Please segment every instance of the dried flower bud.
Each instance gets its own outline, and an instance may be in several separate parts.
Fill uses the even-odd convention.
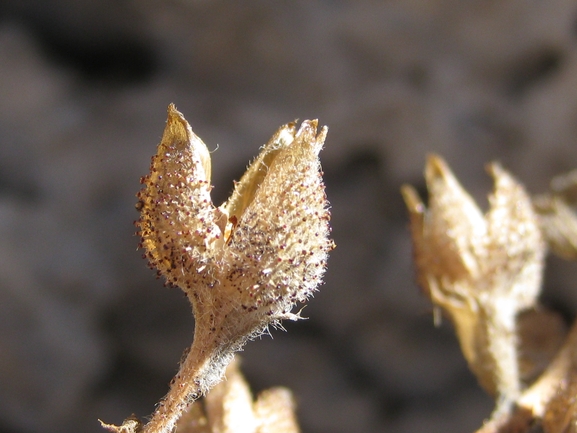
[[[404,186],[402,191],[410,213],[412,233],[419,281],[434,303],[448,313],[454,323],[465,358],[485,389],[499,397],[497,410],[504,409],[519,395],[520,387],[516,348],[517,341],[515,323],[517,313],[535,305],[541,286],[545,247],[531,202],[522,186],[497,164],[490,165],[489,170],[495,181],[495,190],[489,198],[490,209],[484,216],[472,199],[462,188],[443,160],[436,156],[431,156],[427,163],[425,175],[430,195],[428,210],[412,187]]]
[[[329,237],[329,213],[318,155],[324,143],[327,131],[325,126],[317,135],[317,121],[304,121],[298,131],[293,123],[281,127],[266,145],[236,186],[232,197],[220,207],[215,207],[210,197],[210,155],[204,143],[193,132],[181,113],[170,104],[167,123],[157,154],[152,158],[151,173],[143,179],[144,188],[138,194],[141,216],[138,222],[143,247],[150,262],[167,281],[182,288],[191,301],[195,318],[195,333],[193,345],[172,384],[170,393],[159,406],[145,432],[170,432],[183,409],[219,381],[232,356],[247,340],[283,319],[297,319],[299,315],[290,312],[296,303],[305,301],[320,284],[325,270],[328,253],[334,246]]]

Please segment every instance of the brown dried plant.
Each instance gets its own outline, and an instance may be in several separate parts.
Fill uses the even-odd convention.
[[[552,183],[552,192],[532,199],[518,181],[497,164],[491,164],[488,169],[495,181],[495,189],[489,200],[490,208],[484,216],[473,200],[461,186],[443,159],[434,155],[427,160],[425,175],[429,196],[427,208],[412,187],[403,185],[402,192],[409,211],[418,281],[437,309],[441,309],[453,322],[465,358],[482,387],[497,399],[495,410],[479,431],[486,433],[543,431],[547,433],[577,432],[577,324],[567,337],[560,317],[540,306],[538,302],[547,247],[566,258],[577,258],[577,217],[570,206],[577,196],[577,175],[571,174],[555,179]]]
[[[195,319],[193,343],[171,384],[169,392],[159,405],[146,426],[130,417],[120,427],[103,424],[109,431],[127,433],[171,433],[185,410],[220,381],[234,354],[250,339],[261,334],[284,319],[297,320],[301,315],[290,312],[297,303],[306,301],[320,284],[325,270],[328,253],[335,245],[329,238],[329,213],[318,155],[324,143],[327,131],[325,126],[317,134],[317,120],[304,121],[298,130],[293,122],[282,126],[262,149],[235,187],[233,194],[223,205],[216,207],[210,198],[211,161],[207,146],[193,132],[181,113],[171,104],[168,109],[168,121],[157,153],[152,159],[150,174],[142,179],[144,187],[139,193],[137,206],[141,215],[137,223],[143,246],[150,263],[167,282],[182,289],[191,302]],[[272,394],[254,407],[256,420],[276,405],[272,403],[287,398]],[[272,430],[239,425],[237,431],[258,433]],[[281,412],[286,412],[286,404],[276,404]],[[286,421],[286,416],[279,415],[279,420]],[[275,417],[267,413],[268,422]]]
[[[168,391],[147,424],[129,416],[120,427],[102,423],[103,427],[115,433],[298,433],[290,391],[279,388],[262,393],[255,402],[232,357],[249,339],[261,334],[284,319],[297,320],[301,315],[290,312],[297,303],[306,301],[321,283],[329,251],[335,246],[329,238],[329,213],[318,155],[324,143],[327,127],[317,133],[317,121],[304,121],[298,130],[293,122],[281,127],[252,162],[227,201],[217,208],[210,198],[211,159],[206,145],[193,133],[185,118],[170,104],[165,131],[138,196],[139,232],[148,261],[169,284],[180,287],[190,300],[195,318],[194,341]],[[577,203],[577,171],[553,179],[550,193],[531,198],[522,185],[497,163],[487,168],[496,183],[485,214],[459,183],[443,159],[432,154],[426,163],[425,177],[430,198],[426,206],[413,187],[406,185],[401,188],[409,212],[418,282],[434,304],[436,322],[443,312],[453,323],[464,357],[483,388],[496,399],[495,410],[477,433],[534,432],[577,433],[577,323],[568,334],[559,315],[542,307],[539,303],[546,254],[549,250],[567,259],[577,259],[577,215],[572,206]],[[219,384],[227,368],[228,380]],[[205,399],[192,405],[203,395]]]

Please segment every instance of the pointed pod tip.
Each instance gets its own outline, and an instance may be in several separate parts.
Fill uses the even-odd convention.
[[[188,124],[184,117],[184,115],[179,111],[177,109],[174,103],[170,103],[168,107],[167,112],[168,121],[175,121]]]
[[[510,174],[504,169],[500,163],[496,162],[492,162],[488,164],[487,163],[486,170],[497,182],[500,178],[506,177],[510,177]]]
[[[276,149],[280,147],[285,147],[294,141],[296,133],[296,121],[290,122],[280,127],[279,129],[271,139],[267,145],[267,146],[271,146]]]
[[[503,192],[508,191],[512,192],[513,190],[524,189],[522,185],[513,177],[513,175],[504,168],[497,162],[491,162],[486,168],[489,173],[492,177],[494,181],[494,195],[499,191]]]
[[[190,126],[182,114],[177,110],[175,106],[171,103],[168,107],[167,113],[167,117],[166,126],[164,134],[166,139],[172,139],[176,138],[184,141],[188,141],[191,130]]]
[[[312,120],[304,120],[296,134],[295,138],[299,138],[310,145],[313,149],[317,155],[323,147],[328,131],[328,126],[323,126],[317,134],[318,123],[318,119],[314,119]]]
[[[188,123],[185,119],[182,113],[177,110],[175,105],[174,103],[170,103],[167,110],[167,114],[168,122],[176,122],[183,123],[188,125]]]
[[[430,154],[427,158],[426,166],[425,171],[425,176],[428,181],[435,179],[441,178],[445,178],[451,172],[446,162],[443,158],[436,154]]]
[[[401,193],[408,209],[410,213],[424,214],[425,210],[425,206],[422,201],[414,187],[407,184],[401,185]]]
[[[324,145],[328,132],[328,128],[327,126],[323,126],[318,134],[316,138],[316,141],[315,150],[318,156],[318,154]]]
[[[167,111],[167,118],[166,125],[158,152],[164,153],[166,148],[171,148],[178,149],[178,152],[188,151],[193,153],[200,162],[204,170],[204,179],[209,182],[211,177],[211,160],[209,151],[204,143],[192,130],[190,125],[182,113],[177,110],[174,103],[169,103]]]
[[[486,164],[485,169],[488,173],[492,175],[495,173],[503,170],[503,169],[499,162],[493,161],[491,162]]]
[[[305,125],[308,127],[310,127],[316,130],[318,126],[318,119],[313,119],[309,120],[304,120],[301,127],[304,127]]]
[[[462,187],[449,166],[443,158],[435,154],[432,154],[428,156],[425,168],[425,178],[429,191],[437,190],[446,192],[451,191],[460,195],[466,194]]]
[[[317,123],[309,120],[304,120],[301,124],[297,132],[296,133],[295,138],[300,138],[305,140],[303,141],[311,141],[316,135]]]

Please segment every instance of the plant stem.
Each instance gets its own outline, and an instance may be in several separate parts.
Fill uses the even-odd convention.
[[[179,371],[172,381],[169,392],[165,397],[158,405],[150,421],[144,426],[143,433],[171,433],[175,425],[182,413],[188,406],[202,395],[202,390],[201,385],[208,369],[210,368],[211,356],[207,356],[195,350],[194,343],[185,360],[181,365]]]

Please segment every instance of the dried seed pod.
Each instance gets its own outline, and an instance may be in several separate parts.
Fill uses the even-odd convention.
[[[227,313],[228,318],[218,326],[221,339],[235,345],[279,320],[297,318],[290,311],[296,302],[305,301],[320,284],[325,269],[328,252],[334,247],[329,235],[329,215],[318,155],[326,136],[326,127],[317,135],[317,121],[305,121],[297,132],[294,123],[281,127],[249,167],[227,202],[217,209],[210,200],[210,157],[204,143],[194,134],[181,114],[170,105],[167,127],[151,166],[151,174],[144,179],[145,186],[138,196],[142,208],[139,222],[142,244],[151,263],[169,282],[182,288],[193,304],[198,329],[205,318],[210,329],[218,324],[213,309]]]
[[[497,164],[490,165],[489,170],[495,181],[495,190],[489,198],[490,209],[484,216],[472,199],[460,185],[444,161],[439,156],[431,156],[426,164],[425,175],[430,196],[428,209],[411,186],[404,186],[402,190],[411,218],[411,228],[419,281],[435,305],[442,308],[452,319],[465,357],[482,386],[490,393],[498,397],[497,411],[506,411],[519,395],[520,385],[516,348],[517,338],[515,323],[517,313],[534,306],[541,287],[545,250],[545,246],[531,202],[523,187]]]
[[[283,319],[297,320],[299,315],[290,312],[297,302],[304,302],[315,291],[322,280],[329,251],[335,246],[329,238],[329,213],[318,155],[325,141],[327,127],[317,133],[317,120],[304,121],[298,130],[293,122],[282,126],[265,146],[236,186],[231,198],[219,208],[214,205],[210,197],[210,155],[204,143],[193,132],[181,113],[170,104],[167,123],[157,154],[152,158],[150,174],[143,179],[144,186],[137,196],[141,216],[138,222],[143,247],[150,262],[168,282],[180,287],[191,301],[195,318],[195,332],[193,345],[171,386],[171,391],[158,408],[144,432],[170,432],[183,409],[219,381],[232,356],[246,341]]]

